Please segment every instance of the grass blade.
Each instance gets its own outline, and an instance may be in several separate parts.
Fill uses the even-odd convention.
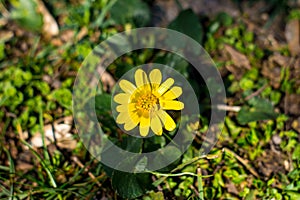
[[[45,170],[47,174],[49,179],[50,179],[51,185],[55,188],[57,188],[57,185],[55,180],[52,174],[50,169],[49,169],[47,165],[37,152],[36,152],[30,144],[23,140],[21,140],[23,144],[27,146],[31,151],[38,159],[40,162],[42,166]]]
[[[9,151],[5,148],[3,148],[3,149],[7,155],[9,161],[9,165],[10,179],[10,190],[9,199],[12,200],[14,199],[14,182],[15,168],[14,163],[11,156]]]
[[[197,171],[197,178],[198,188],[199,198],[200,200],[204,200],[203,190],[202,177],[201,168],[198,168]]]

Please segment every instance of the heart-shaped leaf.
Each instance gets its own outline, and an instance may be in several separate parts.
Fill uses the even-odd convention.
[[[187,9],[179,13],[179,14],[175,20],[170,23],[168,27],[171,29],[178,31],[189,36],[194,39],[198,42],[201,43],[203,38],[203,30],[202,25],[201,25],[197,16],[191,9]]]
[[[131,199],[136,198],[146,193],[150,189],[152,182],[150,176],[150,174],[142,173],[135,173],[137,174],[123,172],[115,170],[113,173],[112,178],[112,185],[115,190],[117,194],[124,198],[128,198]]]
[[[260,98],[253,98],[248,101],[249,106],[243,106],[239,112],[238,111],[237,119],[239,123],[243,125],[253,121],[265,120],[270,119],[275,119],[278,115],[274,110],[273,105],[268,100]]]

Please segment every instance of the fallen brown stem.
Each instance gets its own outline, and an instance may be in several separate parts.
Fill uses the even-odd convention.
[[[76,156],[71,157],[71,159],[81,168],[85,168],[85,173],[86,172],[88,172],[88,174],[90,177],[90,178],[94,180],[99,187],[103,186],[102,185],[92,173],[88,171],[87,167],[86,169],[85,167]]]
[[[269,84],[266,84],[264,85],[256,91],[246,97],[245,98],[246,102],[247,101],[252,98],[260,94],[268,85]]]
[[[256,177],[259,178],[259,176],[257,172],[247,163],[249,162],[245,160],[238,155],[234,152],[231,150],[227,148],[224,148],[224,151],[234,156],[241,164],[245,166],[248,171]]]

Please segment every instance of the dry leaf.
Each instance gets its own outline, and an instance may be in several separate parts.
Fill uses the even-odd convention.
[[[239,68],[232,65],[227,65],[225,66],[228,71],[232,73],[237,80],[240,80],[242,78],[245,71],[244,69]]]
[[[35,167],[31,164],[25,162],[19,161],[17,161],[16,169],[19,171],[23,171],[24,172],[25,171],[26,172],[34,168]]]
[[[268,60],[263,63],[262,72],[262,74],[270,80],[270,84],[276,89],[280,87],[281,81],[280,74],[281,76],[281,71],[283,67],[288,67],[290,63],[289,64],[290,60],[289,58],[276,53],[272,56],[269,57]]]
[[[295,87],[298,87],[299,89],[300,85],[300,58],[298,58],[295,62],[292,68],[293,71],[291,73],[291,78],[295,80]]]
[[[61,41],[65,43],[70,42],[72,42],[74,38],[75,32],[74,30],[68,29],[64,31],[60,34],[60,37]]]
[[[116,83],[114,79],[111,75],[111,74],[106,71],[102,66],[98,66],[97,68],[98,74],[99,72],[101,79],[101,83],[102,81],[104,91],[111,91],[111,90],[115,84]]]
[[[300,7],[300,0],[296,0],[292,1],[288,1],[288,5],[292,8]]]
[[[76,41],[79,41],[88,34],[88,28],[86,27],[82,27],[76,37]]]
[[[56,141],[56,143],[59,147],[69,149],[75,149],[77,144],[76,140],[74,139],[73,138],[73,134],[70,133],[72,126],[72,121],[73,121],[72,117],[66,117],[56,121],[52,124],[44,126],[44,129],[43,129],[45,137],[45,144],[48,145]],[[41,133],[37,133],[31,138],[30,142],[33,146],[38,148],[43,146],[42,134]]]
[[[286,41],[287,39],[289,49],[292,55],[297,56],[295,55],[300,55],[300,29],[299,20],[295,19],[290,21],[289,21],[287,25],[286,26],[285,33]]]
[[[0,41],[3,41],[1,42],[6,41],[7,41],[14,37],[14,33],[11,31],[1,30],[0,33]]]
[[[192,0],[178,0],[182,6],[184,10],[190,8],[197,14],[214,17],[216,15],[221,12],[225,12],[233,16],[237,16],[241,15],[239,9],[235,3],[230,0],[196,0],[198,1]],[[174,20],[179,13],[180,9],[177,4],[175,0],[159,0],[157,1],[153,1],[152,13],[153,15],[152,23],[156,26],[166,27],[170,22]]]
[[[58,35],[59,31],[59,28],[57,23],[44,4],[41,0],[36,0],[38,7],[38,11],[42,14],[43,18],[43,26],[42,31],[46,38],[50,38],[53,36],[54,36]]]
[[[239,193],[235,185],[230,181],[228,181],[230,182],[226,184],[226,187],[229,193],[233,194],[238,195]]]
[[[300,117],[299,117],[293,121],[292,124],[292,128],[296,130],[299,134],[300,132]]]
[[[259,172],[265,176],[265,177],[269,177],[274,173],[285,173],[286,171],[286,165],[285,163],[287,159],[288,159],[286,155],[285,155],[280,152],[275,152],[271,150],[267,150],[263,152],[261,156],[257,158],[256,162],[254,163],[256,166]]]
[[[287,107],[287,111],[290,115],[291,114],[299,116],[300,114],[300,94],[287,94],[286,98],[285,99],[286,103]]]
[[[16,168],[17,170],[26,171],[30,170],[34,167],[32,163],[32,161],[34,158],[34,157],[30,150],[24,150],[24,151],[18,154],[17,162],[16,164]]]
[[[243,67],[247,69],[251,69],[251,66],[249,61],[247,57],[243,54],[239,52],[230,46],[229,45],[225,45],[225,49],[230,55],[234,65],[239,67]]]
[[[278,64],[283,67],[288,67],[290,64],[290,58],[282,55],[278,53],[275,53],[275,54],[269,57],[269,61],[272,62],[274,62]]]
[[[0,27],[5,26],[8,22],[7,18],[0,18]]]

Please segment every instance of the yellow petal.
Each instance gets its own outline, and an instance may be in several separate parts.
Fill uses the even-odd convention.
[[[117,106],[116,108],[117,112],[127,112],[136,110],[135,103],[132,103],[128,104],[122,104]]]
[[[150,117],[145,117],[143,114],[140,119],[140,125],[141,127],[145,127],[150,126]]]
[[[164,94],[174,83],[174,79],[170,78],[169,78],[164,82],[162,83],[160,87],[159,87],[157,91],[159,94],[160,95]]]
[[[148,135],[149,131],[149,126],[145,127],[141,127],[141,125],[139,129],[140,131],[140,135],[144,137]]]
[[[126,93],[132,94],[136,88],[132,83],[126,80],[121,80],[119,83],[120,86],[122,90]]]
[[[143,86],[149,83],[148,80],[147,75],[142,69],[138,69],[137,71],[136,69],[135,75],[135,79],[136,85],[138,88]]]
[[[155,134],[160,136],[161,134],[162,136],[162,125],[160,120],[158,116],[157,115],[155,116],[151,119],[151,128],[152,130]]]
[[[150,77],[150,82],[153,83],[160,85],[159,84],[161,83],[162,79],[162,75],[160,71],[161,70],[155,69],[154,69],[150,72],[149,79]]]
[[[130,112],[119,112],[121,113],[117,116],[116,121],[116,122],[120,124],[124,124],[124,129],[127,131],[133,129],[137,126],[140,121],[139,122],[139,117],[136,112],[132,112],[132,111]]]
[[[149,131],[150,123],[150,118],[148,117],[146,117],[142,115],[140,119],[140,135],[143,136],[147,136]]]
[[[133,123],[138,124],[140,122],[140,118],[138,114],[136,114],[138,113],[134,111],[130,111],[129,114],[130,119],[127,120],[131,120]]]
[[[182,93],[182,88],[177,86],[172,87],[169,91],[168,90],[165,94],[161,95],[166,99],[171,100],[178,98]]]
[[[116,121],[118,124],[122,124],[126,122],[127,120],[128,122],[129,117],[130,117],[128,112],[122,112],[117,116]]]
[[[172,101],[165,100],[161,100],[160,103],[161,107],[166,110],[182,110],[184,108],[184,104],[182,102],[174,100]]]
[[[170,116],[169,114],[162,110],[159,110],[157,113],[163,124],[166,130],[171,131],[175,129],[176,127],[176,125],[174,121]]]
[[[128,104],[130,99],[130,94],[125,93],[121,93],[114,96],[114,101],[120,104]]]
[[[135,128],[137,126],[138,122],[137,123],[132,121],[133,120],[128,119],[130,120],[127,120],[124,126],[124,129],[127,131],[131,130]]]

